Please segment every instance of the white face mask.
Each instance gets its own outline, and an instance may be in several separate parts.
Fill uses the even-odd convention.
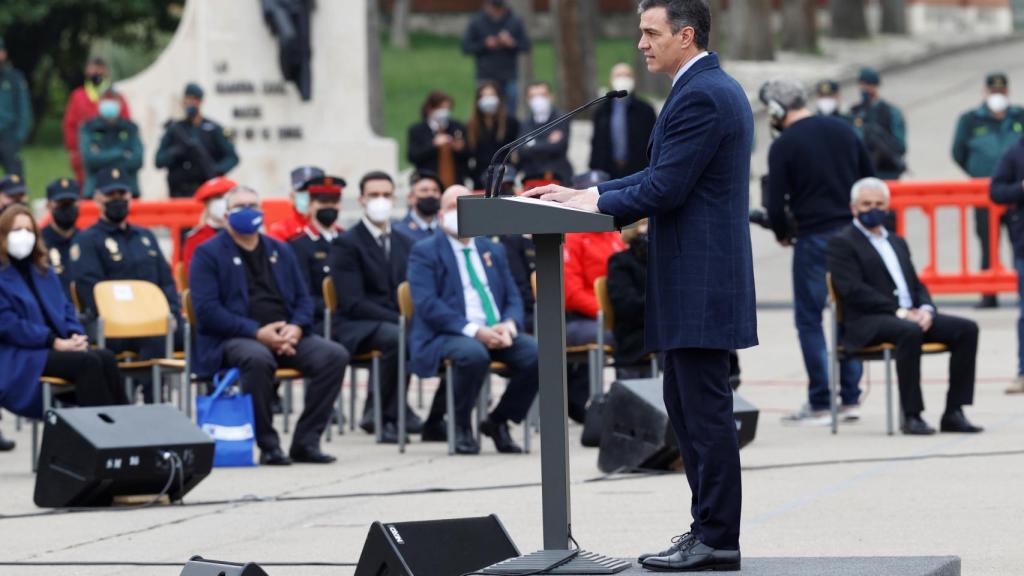
[[[7,239],[7,250],[9,255],[16,260],[20,260],[29,256],[32,252],[36,243],[36,237],[34,233],[26,228],[9,232]]]
[[[838,101],[834,98],[817,98],[817,108],[819,112],[825,115],[831,115],[838,109]]]
[[[632,93],[635,86],[635,81],[632,77],[626,76],[617,76],[612,79],[612,89],[618,91],[626,91]]]
[[[998,114],[1003,112],[1009,107],[1009,101],[1007,95],[1000,93],[991,93],[986,100],[986,105],[991,112]]]
[[[488,115],[496,113],[500,104],[500,100],[497,96],[487,95],[488,96],[483,96],[479,99],[478,106],[481,112]]]
[[[378,197],[368,201],[366,205],[366,214],[368,219],[375,224],[381,224],[387,222],[390,218],[393,207],[393,200],[388,198]]]
[[[450,210],[452,211],[445,212],[442,217],[442,227],[451,234],[457,236],[458,234],[458,221],[457,210]]]
[[[543,96],[535,96],[529,99],[529,106],[533,115],[540,118],[548,118],[550,115],[552,110],[552,106],[550,98]]]
[[[450,116],[450,110],[446,108],[440,108],[433,111],[430,115],[430,119],[439,126],[443,128],[447,126],[449,122]]]
[[[222,221],[225,219],[227,211],[227,200],[223,197],[212,199],[208,206],[208,211],[210,216],[218,220]]]

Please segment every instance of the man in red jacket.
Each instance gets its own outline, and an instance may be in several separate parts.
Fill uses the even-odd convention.
[[[96,117],[99,113],[98,108],[100,97],[113,85],[109,79],[109,72],[106,62],[100,58],[91,58],[85,67],[85,81],[83,85],[73,90],[66,105],[63,121],[63,132],[65,146],[69,153],[76,181],[84,183],[85,179],[83,163],[79,147],[79,130],[84,123]],[[120,118],[131,119],[127,101],[118,93],[117,98],[121,101]]]

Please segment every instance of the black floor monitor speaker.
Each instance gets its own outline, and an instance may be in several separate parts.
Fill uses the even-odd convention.
[[[182,477],[171,482],[167,494],[171,500],[179,500],[211,472],[215,442],[182,413],[169,405],[140,405],[58,409],[48,411],[44,417],[44,429],[34,496],[35,504],[41,507],[105,506],[111,504],[116,496],[158,495],[167,484],[179,460],[183,470]]]
[[[199,556],[195,556],[186,564],[179,576],[269,576],[259,565],[252,563],[239,564],[213,560],[206,560]]]
[[[483,517],[392,523],[374,522],[370,528],[354,576],[456,576],[477,571],[506,559],[519,556],[519,552],[497,517],[492,515]]]
[[[679,458],[675,435],[670,424],[664,404],[661,378],[615,381],[606,396],[602,410],[603,429],[601,436],[598,468],[605,473],[642,469],[655,470],[666,470],[674,468]],[[741,448],[753,441],[756,431],[758,410],[733,391],[733,405],[739,443]]]

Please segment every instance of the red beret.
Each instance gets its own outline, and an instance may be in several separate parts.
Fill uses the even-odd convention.
[[[202,184],[196,191],[194,195],[195,200],[201,202],[205,202],[210,199],[220,197],[224,195],[229,191],[237,186],[237,182],[225,177],[215,177]]]

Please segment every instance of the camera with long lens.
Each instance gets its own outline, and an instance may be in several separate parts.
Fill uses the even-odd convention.
[[[761,206],[749,209],[748,219],[749,223],[756,225],[769,230],[775,231],[767,209],[769,194],[769,175],[765,175],[761,177]],[[789,240],[795,237],[797,229],[797,223],[790,208],[788,194],[785,200],[784,212],[785,216],[783,239]]]

